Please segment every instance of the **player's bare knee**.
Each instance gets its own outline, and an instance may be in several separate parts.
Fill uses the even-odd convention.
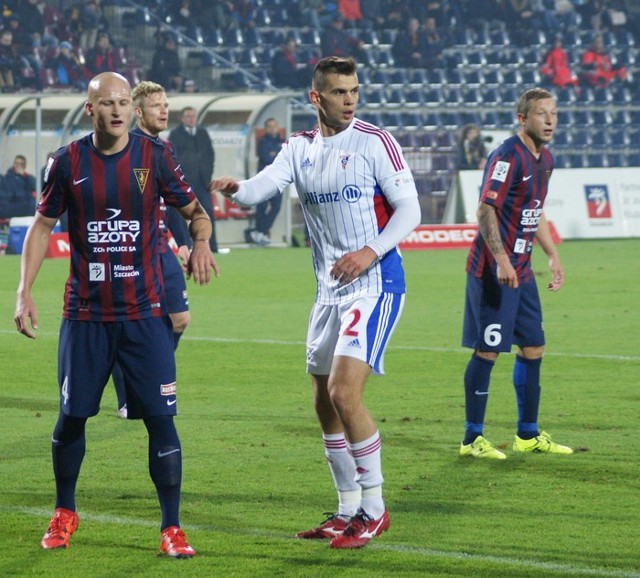
[[[483,351],[476,350],[475,355],[480,358],[485,360],[495,362],[499,355],[499,352]]]
[[[518,348],[518,355],[527,359],[533,360],[542,358],[544,354],[544,350],[545,350],[544,346],[537,346],[535,347],[530,347]]]

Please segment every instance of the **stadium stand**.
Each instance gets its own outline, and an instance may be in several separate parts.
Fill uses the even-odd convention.
[[[402,25],[376,27],[368,22],[349,23],[349,33],[363,41],[366,58],[360,63],[362,91],[359,117],[392,130],[413,161],[425,194],[440,197],[457,175],[452,163],[445,158],[453,159],[456,135],[465,123],[476,123],[486,131],[513,131],[515,98],[526,88],[542,84],[539,67],[553,40],[551,34],[533,30],[534,44],[524,46],[508,24],[495,15],[470,13],[476,1],[454,3],[463,7],[457,12],[448,10],[450,2],[442,1],[449,21],[438,25],[451,31],[442,54],[443,68],[423,69],[395,67],[391,47]],[[229,15],[229,26],[219,26],[195,13],[190,21],[178,23],[170,8],[173,3],[156,0],[102,0],[101,5],[120,70],[134,83],[146,78],[159,33],[169,31],[175,35],[185,78],[194,80],[201,92],[274,92],[268,67],[273,54],[289,35],[294,37],[310,65],[318,58],[323,29],[302,21],[291,0],[253,0],[253,14]],[[553,89],[560,105],[560,128],[552,146],[559,166],[568,168],[590,166],[640,166],[637,136],[628,127],[640,125],[640,85],[638,81],[639,23],[629,20],[629,26],[599,30],[611,56],[630,71],[630,80],[595,89],[589,87]],[[563,20],[559,31],[570,56],[572,68],[579,69],[581,52],[591,44],[595,32],[577,11],[574,18]],[[41,3],[48,33],[69,41],[66,15],[78,0],[45,0]],[[309,114],[305,90],[294,101],[293,130],[308,128]],[[43,68],[39,74],[46,92],[60,90],[52,70]],[[433,212],[441,203],[426,203],[428,209],[426,222],[439,220]],[[450,139],[431,139],[430,134],[449,134]],[[439,167],[431,179],[425,167]],[[74,51],[81,61],[85,56],[77,46]]]

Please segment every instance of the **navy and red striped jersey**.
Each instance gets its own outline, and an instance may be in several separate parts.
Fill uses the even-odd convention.
[[[169,231],[166,205],[163,199],[161,197],[158,209],[159,243],[159,249],[161,253],[165,253],[168,249]],[[158,136],[151,136],[143,131],[138,127],[136,127],[130,131],[133,134],[148,138],[153,141],[168,148],[177,164],[177,159],[174,145],[168,141],[162,139]]]
[[[68,214],[71,253],[70,272],[65,288],[63,316],[68,319],[106,322],[141,319],[166,314],[159,254],[159,238],[158,213],[161,196],[171,206],[185,206],[196,198],[167,147],[150,139],[130,133],[128,145],[119,153],[107,156],[100,153],[94,147],[91,134],[57,150],[45,174],[44,188],[37,210],[46,217],[57,218],[66,210]]]
[[[533,242],[537,230],[548,188],[548,183],[553,170],[553,159],[551,153],[543,146],[537,159],[526,147],[517,135],[507,139],[489,155],[484,172],[480,201],[495,207],[500,235],[507,253],[520,281],[524,282],[532,278],[530,259]],[[468,254],[466,270],[479,279],[490,269],[495,275],[496,264],[492,254],[479,231]]]

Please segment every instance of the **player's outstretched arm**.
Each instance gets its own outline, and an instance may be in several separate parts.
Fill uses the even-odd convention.
[[[39,271],[47,251],[50,235],[57,222],[56,218],[47,218],[36,212],[35,218],[26,235],[21,260],[21,271],[19,284],[17,292],[14,319],[18,331],[29,338],[35,339],[38,326],[38,319],[37,310],[31,296],[31,289]]]
[[[239,184],[237,180],[232,177],[224,176],[211,181],[208,188],[210,193],[219,192],[228,198],[230,197],[239,190]]]

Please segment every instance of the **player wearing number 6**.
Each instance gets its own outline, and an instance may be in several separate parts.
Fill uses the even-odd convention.
[[[338,510],[318,527],[299,533],[297,537],[305,539],[331,538],[331,548],[359,548],[389,527],[389,516],[382,497],[381,442],[375,423],[363,403],[364,385],[371,371],[383,373],[383,353],[402,311],[405,287],[401,256],[395,246],[420,223],[420,208],[413,178],[398,144],[389,133],[354,117],[359,88],[355,62],[351,59],[329,57],[319,61],[315,68],[309,97],[317,112],[318,129],[292,135],[271,164],[250,180],[238,182],[228,176],[214,181],[209,186],[244,204],[254,205],[280,193],[290,184],[295,184],[309,232],[317,285],[316,299],[310,317],[307,336],[307,369],[313,383],[315,408],[322,429],[325,452],[339,500]]]
[[[509,352],[514,343],[517,347],[513,376],[518,412],[517,428],[513,451],[571,454],[571,448],[552,442],[548,433],[538,431],[538,414],[540,395],[540,368],[545,345],[540,300],[530,261],[534,238],[548,257],[552,279],[548,286],[551,291],[559,290],[564,280],[563,270],[543,211],[543,207],[553,166],[552,156],[545,146],[551,139],[557,124],[557,105],[551,93],[537,88],[523,93],[517,104],[518,133],[506,140],[490,154],[484,172],[480,200],[477,210],[479,232],[474,241],[467,260],[467,280],[462,345],[475,349],[464,375],[466,417],[465,435],[460,448],[460,455],[503,460],[506,455],[495,448],[483,435],[483,429],[491,371],[500,352]]]

